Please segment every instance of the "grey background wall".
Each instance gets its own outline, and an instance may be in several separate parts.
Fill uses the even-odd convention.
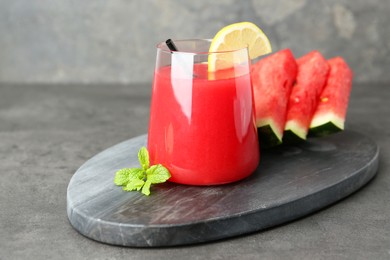
[[[0,82],[79,83],[102,83],[113,82],[126,83],[151,81],[155,57],[155,44],[167,38],[211,38],[222,26],[239,21],[250,21],[259,25],[269,37],[274,49],[291,48],[297,58],[312,49],[318,49],[328,58],[338,55],[343,56],[355,71],[355,81],[390,81],[390,0],[346,0],[342,1],[330,0],[315,1],[303,0],[244,0],[240,1],[228,0],[211,1],[207,0],[186,1],[182,0],[62,0],[0,0]]]

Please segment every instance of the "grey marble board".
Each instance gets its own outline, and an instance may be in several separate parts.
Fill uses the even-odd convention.
[[[379,148],[371,139],[364,135],[351,131],[345,131],[328,137],[318,138],[309,138],[307,142],[294,146],[282,146],[266,151],[261,151],[261,161],[257,170],[249,177],[239,182],[226,185],[201,187],[180,185],[172,183],[165,183],[152,187],[152,194],[148,197],[136,192],[125,192],[113,183],[115,173],[118,169],[128,167],[138,167],[137,154],[140,147],[146,144],[146,135],[139,136],[116,145],[98,154],[83,164],[72,177],[67,190],[67,212],[70,223],[78,231],[85,236],[98,241],[110,244],[137,247],[150,247],[192,244],[216,240],[257,231],[291,221],[323,208],[349,195],[363,186],[376,174],[378,167]]]

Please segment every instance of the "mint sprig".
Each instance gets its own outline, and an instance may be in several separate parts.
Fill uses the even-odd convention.
[[[141,147],[138,153],[138,158],[141,168],[125,168],[120,170],[115,173],[114,183],[119,186],[122,186],[124,191],[141,191],[145,195],[150,196],[150,188],[152,184],[163,183],[171,177],[169,170],[160,164],[150,166],[149,154],[146,147]]]

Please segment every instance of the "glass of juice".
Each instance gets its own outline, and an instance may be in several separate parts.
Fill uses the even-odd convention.
[[[170,181],[181,184],[196,185],[213,185],[229,183],[243,179],[255,171],[259,162],[259,146],[254,111],[253,93],[251,84],[250,69],[251,62],[246,48],[213,53],[208,52],[212,40],[202,39],[194,40],[175,40],[177,51],[171,51],[164,41],[157,45],[157,55],[152,92],[148,139],[148,147],[151,164],[161,164],[168,168],[171,174]],[[217,66],[209,67],[211,62]]]

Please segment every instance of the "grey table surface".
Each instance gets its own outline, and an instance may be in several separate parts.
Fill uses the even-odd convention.
[[[312,215],[264,231],[220,241],[189,246],[161,248],[128,248],[103,244],[89,239],[81,235],[69,224],[66,212],[66,195],[68,183],[76,170],[87,160],[99,152],[120,142],[147,132],[151,84],[121,85],[44,85],[40,84],[23,85],[0,83],[0,259],[195,259],[390,259],[390,117],[390,83],[374,83],[354,84],[348,114],[346,128],[368,135],[377,142],[380,148],[379,173],[367,186],[343,200]]]

